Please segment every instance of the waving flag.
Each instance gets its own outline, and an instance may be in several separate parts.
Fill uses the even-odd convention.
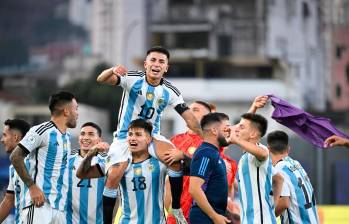
[[[335,128],[330,119],[322,117],[314,116],[312,114],[305,112],[305,111],[290,104],[286,101],[272,95],[268,95],[274,108],[274,110],[272,114],[272,118],[281,124],[289,128],[295,132],[300,136],[314,145],[323,148],[324,143],[325,139],[333,135],[337,135],[343,137],[348,137],[343,133]]]

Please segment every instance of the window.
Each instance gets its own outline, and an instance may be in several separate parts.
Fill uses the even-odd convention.
[[[338,83],[336,86],[336,95],[337,99],[340,99],[341,97],[342,92],[341,87]]]
[[[218,40],[218,55],[221,56],[230,56],[232,52],[231,53],[232,45],[232,37],[229,35],[219,35]]]

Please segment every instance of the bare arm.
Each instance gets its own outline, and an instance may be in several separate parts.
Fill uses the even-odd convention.
[[[257,96],[254,100],[248,111],[248,113],[254,113],[252,114],[256,113],[257,109],[264,107],[267,102],[268,98],[268,96]]]
[[[1,223],[7,218],[10,213],[11,210],[14,206],[14,194],[12,193],[6,193],[5,196],[2,201],[0,205],[0,223]]]
[[[100,83],[112,85],[116,85],[119,81],[119,77],[125,75],[127,72],[126,68],[122,66],[117,66],[104,70],[97,78],[97,82]]]
[[[181,115],[183,119],[184,119],[189,129],[190,129],[202,137],[203,137],[203,135],[201,127],[198,121],[195,117],[190,110],[185,110]]]
[[[190,179],[189,192],[194,200],[196,201],[198,205],[204,213],[210,217],[210,219],[214,221],[214,223],[226,223],[230,221],[225,217],[217,213],[212,207],[209,203],[205,194],[201,187],[204,183],[204,181],[202,178],[194,176],[190,176]]]
[[[26,152],[21,147],[17,146],[13,151],[10,156],[11,163],[12,163],[16,171],[22,180],[28,188],[33,185],[35,184],[33,180],[27,171],[24,162],[24,158],[29,154]]]
[[[290,201],[289,197],[280,197],[280,200],[279,198],[278,202],[275,207],[275,214],[277,217],[281,215],[285,209],[286,209],[290,207]]]
[[[31,177],[28,173],[25,167],[24,160],[27,154],[24,149],[20,148],[22,147],[17,146],[14,150],[10,156],[10,158],[11,162],[15,169],[17,173],[20,177],[21,179],[26,185],[29,189],[30,196],[32,202],[35,206],[40,207],[44,204],[45,200],[45,196],[42,190],[36,185]]]
[[[284,180],[281,174],[280,173],[276,173],[278,174],[273,175],[272,180],[273,193],[274,199],[274,203],[277,205],[280,198],[283,182]]]
[[[262,148],[255,144],[241,139],[237,139],[235,143],[245,150],[246,151],[250,153],[256,157],[259,161],[264,161],[268,158],[269,154],[268,151]]]
[[[98,152],[105,152],[109,149],[109,144],[105,142],[100,142],[92,147],[88,152],[78,168],[76,175],[78,178],[83,179],[98,178],[103,176],[97,165],[95,165],[91,166],[91,162],[94,156],[96,156]]]
[[[349,139],[337,136],[338,135],[334,135],[326,139],[324,143],[324,147],[327,147],[342,146],[349,148]]]

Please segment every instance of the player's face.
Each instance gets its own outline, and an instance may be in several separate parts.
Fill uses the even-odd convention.
[[[252,125],[251,121],[242,118],[238,124],[237,123],[237,128],[235,129],[235,133],[237,137],[244,140],[249,141],[251,137],[250,137],[253,131],[254,131]]]
[[[230,124],[228,120],[223,120],[218,127],[218,131],[217,140],[219,144],[220,147],[225,147],[229,145],[229,144],[227,140],[230,134],[229,129]]]
[[[5,125],[3,129],[3,133],[1,139],[1,143],[4,145],[6,153],[11,153],[12,151],[16,146],[18,142],[17,140],[18,138],[18,133],[16,136],[16,131],[12,130],[10,130],[8,125]]]
[[[144,129],[140,128],[132,128],[128,130],[128,136],[127,138],[129,150],[133,153],[142,152],[148,152],[148,145],[149,145],[151,141],[151,137],[150,136]]]
[[[100,142],[101,140],[96,129],[94,127],[90,126],[86,126],[80,129],[79,141],[80,149],[86,151],[86,152],[92,148],[92,146],[93,146]]]
[[[144,62],[144,66],[146,73],[147,79],[152,80],[160,80],[167,71],[169,66],[168,63],[168,59],[166,55],[162,53],[158,52],[152,52],[146,57],[146,61]]]
[[[73,102],[68,105],[69,116],[68,114],[67,127],[70,128],[75,128],[77,124],[78,114],[78,105],[76,100],[74,99],[71,101]]]
[[[211,112],[204,106],[198,103],[195,103],[195,102],[190,105],[190,109],[193,114],[198,121],[200,122],[203,116]]]

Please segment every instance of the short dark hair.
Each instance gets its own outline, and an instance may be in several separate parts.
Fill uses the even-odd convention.
[[[7,119],[4,123],[4,125],[8,126],[10,130],[16,130],[20,132],[23,138],[29,130],[30,128],[30,124],[25,121],[21,119]]]
[[[279,153],[281,153],[287,150],[288,146],[289,139],[287,133],[284,132],[279,130],[277,130],[272,132],[267,135],[267,143],[271,151]]]
[[[90,126],[96,129],[97,131],[98,136],[101,137],[102,133],[102,130],[101,129],[96,123],[92,122],[88,122],[84,123],[81,127],[82,128],[88,126]]]
[[[202,129],[203,129],[209,125],[213,123],[219,122],[217,123],[219,123],[223,121],[224,120],[229,120],[229,116],[223,113],[214,112],[216,113],[211,113],[204,115],[200,123]]]
[[[241,118],[251,121],[252,124],[256,127],[260,134],[260,137],[263,137],[265,134],[267,130],[268,124],[267,120],[262,115],[250,113],[246,113],[242,115]]]
[[[52,115],[59,115],[61,112],[61,106],[71,102],[76,97],[71,92],[65,91],[60,91],[51,95],[49,99],[49,108],[51,112]]]
[[[201,105],[208,109],[208,110],[211,114],[211,108],[209,104],[203,101],[201,101],[197,100],[199,101],[195,101],[193,102]]]
[[[129,124],[128,129],[129,130],[133,128],[141,128],[145,130],[149,135],[151,135],[153,128],[152,124],[149,122],[143,119],[139,118],[134,120]]]
[[[168,60],[170,59],[170,55],[169,51],[165,48],[161,46],[154,46],[152,47],[148,50],[146,55],[148,56],[149,54],[153,52],[157,52],[165,54],[167,56]]]

